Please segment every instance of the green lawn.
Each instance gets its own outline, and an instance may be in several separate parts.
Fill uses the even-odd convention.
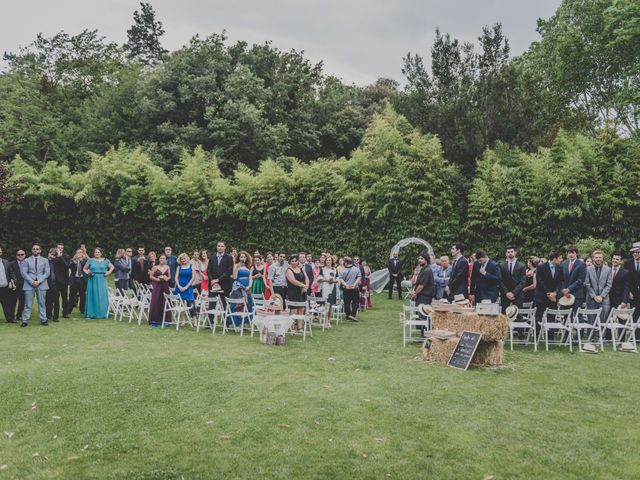
[[[312,340],[291,339],[284,348],[261,345],[257,338],[159,329],[121,323],[74,318],[45,328],[34,322],[25,330],[6,323],[0,324],[0,432],[0,478],[111,478],[115,479],[272,478],[292,479],[373,478],[503,479],[558,478],[567,479],[640,478],[638,407],[640,395],[640,362],[639,355],[608,352],[599,355],[571,354],[564,350],[537,353],[521,348],[506,355],[506,367],[499,369],[474,369],[464,372],[418,360],[418,346],[403,347],[398,314],[401,302],[374,297],[376,308],[362,314],[360,324],[345,324],[324,333],[317,329]]]

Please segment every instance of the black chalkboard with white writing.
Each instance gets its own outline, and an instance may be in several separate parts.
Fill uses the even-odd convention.
[[[478,346],[481,339],[481,333],[463,331],[461,336],[448,362],[448,365],[455,368],[466,370],[468,367]]]

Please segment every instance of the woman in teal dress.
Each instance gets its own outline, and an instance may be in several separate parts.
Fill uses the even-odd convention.
[[[88,278],[86,290],[85,318],[102,319],[108,318],[109,304],[107,277],[114,271],[114,267],[108,259],[104,258],[103,250],[100,248],[94,248],[94,257],[89,259],[85,265],[84,271]]]
[[[264,295],[265,291],[265,284],[264,280],[265,274],[265,267],[262,262],[262,258],[259,254],[254,257],[254,264],[253,268],[251,272],[251,295]]]

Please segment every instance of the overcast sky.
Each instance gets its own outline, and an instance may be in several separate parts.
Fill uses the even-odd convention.
[[[483,26],[500,22],[510,42],[513,56],[522,53],[531,42],[539,38],[535,30],[537,19],[551,16],[562,0],[396,0],[392,1],[336,0],[314,2],[305,0],[179,0],[151,0],[152,4],[166,31],[163,42],[166,49],[175,50],[185,44],[196,33],[205,36],[226,30],[230,41],[244,40],[250,43],[262,43],[269,39],[281,50],[304,50],[310,61],[324,61],[325,72],[341,77],[345,81],[363,85],[373,82],[380,77],[390,77],[402,82],[402,58],[408,51],[428,56],[436,27],[463,41],[476,41]],[[0,51],[16,51],[19,46],[29,44],[40,31],[49,37],[62,29],[72,35],[86,28],[96,29],[109,40],[123,43],[126,39],[126,31],[132,23],[132,12],[139,8],[139,2],[131,0],[26,0],[3,2],[0,18]]]

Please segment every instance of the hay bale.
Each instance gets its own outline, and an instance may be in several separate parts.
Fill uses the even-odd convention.
[[[440,330],[449,330],[455,332],[456,336],[460,336],[464,330],[468,331],[480,333],[484,342],[497,342],[505,339],[508,329],[508,320],[506,316],[502,315],[491,316],[487,315],[479,315],[474,312],[464,313],[442,312],[434,312],[432,315],[432,328]]]
[[[500,366],[503,364],[504,350],[504,341],[486,342],[481,341],[477,348],[472,360],[471,364],[475,366],[482,366],[486,367],[491,366]]]
[[[435,337],[431,338],[431,347],[427,348],[423,347],[422,350],[423,359],[426,361],[446,364],[451,356],[459,340],[458,336],[453,336],[443,340]]]

